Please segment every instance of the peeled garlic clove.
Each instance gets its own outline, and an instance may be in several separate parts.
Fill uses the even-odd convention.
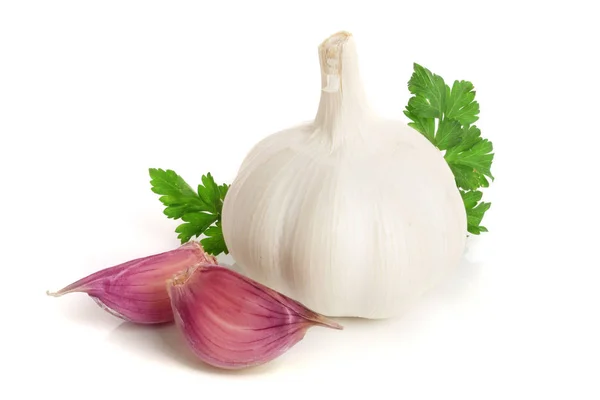
[[[115,316],[131,322],[143,324],[155,324],[173,321],[173,315],[165,282],[177,273],[198,263],[205,263],[216,264],[216,259],[205,252],[198,242],[188,242],[177,249],[137,259],[96,272],[71,284],[56,292],[47,292],[48,295],[58,297],[69,293],[78,292],[86,293],[95,300],[98,305]]]
[[[298,302],[229,269],[214,265],[196,265],[175,276],[167,285],[176,321],[193,352],[203,361],[216,367],[227,369],[239,369],[259,365],[272,360],[284,353],[302,339],[309,328],[316,325],[338,329],[344,329],[339,324],[307,308]]]

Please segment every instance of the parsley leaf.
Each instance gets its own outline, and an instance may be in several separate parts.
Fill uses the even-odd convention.
[[[223,200],[224,200],[226,194],[228,190],[230,185],[226,184],[222,184],[219,188],[220,199]]]
[[[218,185],[215,182],[211,174],[209,173],[201,177],[202,184],[198,185],[198,194],[207,207],[207,211],[209,211],[216,214],[216,213],[220,212],[221,203],[221,199]]]
[[[205,231],[206,238],[201,241],[202,244],[205,250],[211,254],[218,254],[222,252],[227,253],[227,248],[226,248],[220,221],[214,226],[212,226]]]
[[[216,256],[221,253],[229,254],[221,230],[221,219],[222,205],[229,186],[225,184],[220,186],[216,184],[210,172],[201,178],[202,184],[198,185],[196,192],[187,184],[183,178],[171,170],[156,169],[150,168],[149,172],[151,179],[151,191],[162,196],[158,199],[166,206],[163,212],[169,219],[180,219],[184,222],[175,229],[182,244],[189,241],[193,237],[198,237],[205,233],[206,238],[200,241],[207,252]]]
[[[412,121],[408,124],[425,136],[438,149],[445,152],[444,157],[453,173],[467,212],[468,231],[474,235],[488,230],[480,224],[485,213],[490,207],[491,203],[480,202],[482,193],[476,189],[489,186],[489,181],[494,179],[491,170],[494,155],[492,142],[482,138],[480,130],[474,124],[479,118],[479,105],[475,98],[474,84],[467,81],[455,81],[451,89],[440,76],[415,63],[413,73],[408,83],[408,88],[412,95],[403,113]]]
[[[482,192],[478,191],[467,191],[459,190],[467,211],[467,219],[468,231],[474,234],[478,234],[482,232],[487,232],[487,228],[480,225],[485,212],[490,208],[491,203],[481,202],[480,201],[482,197]]]
[[[152,192],[163,195],[159,199],[166,207],[163,212],[168,218],[179,219],[185,214],[191,212],[199,211],[205,209],[204,205],[192,188],[179,176],[175,172],[170,170],[150,169]]]
[[[449,119],[458,121],[461,125],[467,126],[474,123],[478,120],[479,106],[478,102],[474,101],[475,95],[474,87],[471,82],[463,81],[455,81],[449,94],[444,112],[447,118]]]
[[[217,221],[218,215],[201,212],[186,213],[181,219],[186,222],[176,227],[175,232],[179,233],[178,238],[180,238],[182,243],[189,241],[194,236],[198,236],[205,232],[209,227],[211,225]]]

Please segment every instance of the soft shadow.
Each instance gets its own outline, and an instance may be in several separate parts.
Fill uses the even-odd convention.
[[[80,293],[72,293],[58,298],[48,297],[48,302],[56,302],[58,306],[61,310],[60,313],[73,322],[84,325],[100,328],[106,328],[114,325],[120,321],[99,307],[88,294]]]
[[[343,318],[332,318],[343,326],[345,330],[340,333],[354,341],[354,337],[359,341],[368,336],[381,341],[399,341],[399,335],[406,334],[411,331],[419,331],[420,325],[438,310],[446,309],[449,305],[459,303],[472,294],[476,290],[481,272],[482,264],[470,261],[468,257],[463,256],[459,266],[436,286],[428,292],[406,304],[402,312],[394,317],[385,319]]]
[[[460,307],[460,303],[468,301],[468,297],[473,295],[473,291],[477,289],[477,287],[481,272],[482,264],[471,261],[464,255],[458,266],[440,282],[429,291],[423,294],[420,298],[416,299],[412,305],[408,307],[406,312],[401,318],[412,320],[417,323],[428,316],[451,307]]]
[[[479,262],[472,262],[466,254],[465,254],[457,268],[442,282],[438,286],[434,288],[430,294],[433,297],[443,299],[449,301],[454,301],[458,300],[464,296],[469,294],[471,289],[476,285],[480,277],[483,265]]]
[[[350,330],[358,328],[362,328],[367,326],[372,327],[383,327],[389,325],[390,319],[371,319],[355,317],[333,317],[332,320],[343,326],[344,330]]]
[[[111,332],[108,339],[128,351],[135,353],[141,357],[158,359],[162,361],[175,363],[190,369],[212,374],[223,375],[251,375],[265,373],[276,367],[276,360],[263,365],[239,370],[228,370],[217,368],[205,363],[195,356],[185,341],[184,337],[175,324],[167,324],[148,326],[124,322]]]
[[[465,255],[461,260],[458,266],[450,273],[437,285],[433,287],[430,291],[415,299],[414,303],[407,305],[405,312],[400,314],[400,318],[411,311],[415,307],[432,300],[445,302],[456,301],[469,293],[472,288],[476,285],[481,273],[482,264],[478,262],[473,262]],[[368,319],[352,317],[344,317],[342,318],[332,318],[337,322],[344,326],[357,327],[367,324],[371,326],[385,326],[390,319]]]

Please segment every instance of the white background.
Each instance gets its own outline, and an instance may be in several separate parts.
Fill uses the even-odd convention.
[[[0,4],[0,191],[2,276],[1,371],[0,398],[139,398],[347,398],[354,395],[380,399],[600,399],[600,287],[598,185],[600,30],[592,1],[504,2],[461,1],[363,2],[259,2],[61,1],[5,1]],[[371,104],[383,115],[400,118],[409,96],[406,84],[416,61],[449,80],[464,79],[474,82],[481,108],[478,125],[495,146],[496,156],[492,170],[497,179],[484,197],[494,204],[483,222],[491,232],[469,241],[469,249],[457,274],[401,319],[373,322],[344,320],[344,332],[315,328],[284,356],[262,367],[233,374],[205,367],[191,356],[174,327],[148,328],[133,326],[106,314],[82,293],[55,299],[44,294],[104,267],[176,247],[175,222],[163,216],[161,204],[149,188],[148,167],[173,168],[194,186],[208,170],[221,182],[230,182],[248,149],[264,136],[315,116],[320,87],[317,45],[337,30],[351,30],[357,42],[363,76]]]

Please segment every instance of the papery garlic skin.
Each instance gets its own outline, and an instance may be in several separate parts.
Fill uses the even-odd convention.
[[[437,283],[458,264],[464,248],[467,231],[465,208],[453,175],[442,155],[426,138],[403,122],[386,120],[375,115],[368,106],[360,79],[354,39],[349,33],[341,32],[329,38],[319,48],[323,88],[317,114],[313,122],[274,134],[259,142],[246,157],[224,200],[222,226],[225,240],[231,255],[249,277],[301,302],[310,308],[324,315],[372,318],[385,318],[399,315],[417,298]]]
[[[168,289],[177,324],[195,355],[207,364],[224,369],[242,369],[266,363],[278,357],[302,340],[309,328],[316,325],[338,329],[343,329],[340,325],[308,309],[301,304],[231,270],[215,265],[204,264],[192,267],[174,277],[168,284]]]
[[[133,260],[128,262],[101,270],[77,281],[56,292],[47,292],[51,296],[58,297],[69,293],[82,292],[87,294],[102,308],[115,316],[128,321],[141,324],[159,324],[173,321],[173,314],[165,282],[176,274],[198,263],[205,263],[216,264],[216,259],[205,252],[198,242],[189,242],[176,249]]]

